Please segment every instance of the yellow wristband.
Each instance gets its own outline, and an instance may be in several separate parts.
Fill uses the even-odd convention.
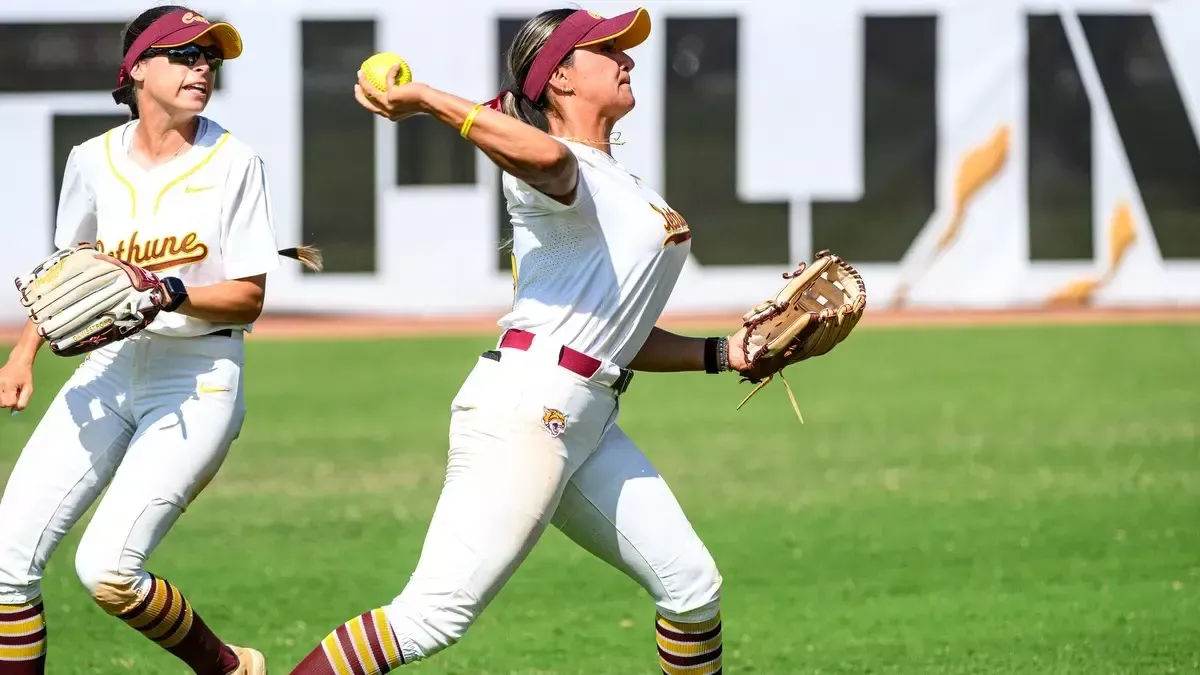
[[[460,130],[460,134],[463,138],[467,138],[470,130],[477,115],[484,106],[484,104],[476,104],[472,109],[466,118]]]

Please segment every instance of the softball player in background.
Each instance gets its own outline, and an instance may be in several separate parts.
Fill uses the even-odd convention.
[[[243,336],[262,310],[266,275],[279,265],[268,186],[262,162],[252,149],[200,114],[210,100],[218,67],[242,52],[242,39],[231,24],[210,22],[187,7],[163,6],[145,11],[126,28],[116,101],[130,106],[133,120],[74,147],[67,162],[58,210],[55,243],[60,248],[94,241],[103,251],[161,275],[170,300],[167,310],[141,333],[91,352],[56,396],[17,460],[0,503],[0,675],[43,673],[47,643],[40,584],[48,560],[64,536],[109,485],[80,542],[75,561],[78,576],[102,610],[122,620],[202,674],[266,673],[263,656],[255,650],[229,646],[217,637],[174,585],[146,571],[146,560],[193,499],[215,475],[243,424]],[[0,408],[24,409],[32,394],[32,364],[42,341],[31,322],[0,373]]]
[[[648,38],[651,20],[642,8],[607,20],[588,11],[564,9],[545,12],[523,25],[509,50],[509,78],[516,86],[487,107],[418,83],[391,86],[384,96],[361,79],[355,91],[361,106],[392,120],[424,112],[458,129],[500,167],[514,234],[517,286],[514,307],[502,320],[497,349],[483,354],[452,403],[448,473],[415,570],[404,590],[387,606],[362,614],[336,629],[295,668],[293,675],[379,674],[427,657],[457,642],[523,561],[549,524],[639,583],[655,600],[658,663],[666,674],[711,675],[722,671],[721,575],[668,486],[632,440],[616,424],[620,397],[635,371],[717,371],[745,369],[745,357],[724,338],[686,338],[654,327],[689,253],[691,232],[684,218],[609,154],[612,126],[634,107],[628,50]]]

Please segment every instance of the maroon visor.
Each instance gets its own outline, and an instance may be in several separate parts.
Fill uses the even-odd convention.
[[[123,59],[118,75],[118,90],[129,82],[130,72],[135,64],[148,49],[157,47],[162,48],[183,46],[210,32],[214,41],[221,50],[226,60],[236,58],[243,52],[243,44],[239,33],[231,24],[223,22],[212,23],[201,15],[191,11],[178,10],[163,16],[156,20],[139,35]]]
[[[555,29],[537,55],[524,83],[522,90],[525,97],[536,102],[544,90],[554,70],[573,49],[615,40],[615,47],[622,51],[635,47],[647,39],[651,29],[650,16],[643,7],[608,19],[587,10],[578,10],[572,14]]]

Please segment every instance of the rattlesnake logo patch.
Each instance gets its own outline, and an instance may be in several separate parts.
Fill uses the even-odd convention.
[[[557,438],[565,431],[566,423],[566,415],[557,409],[543,407],[542,423],[552,437]]]

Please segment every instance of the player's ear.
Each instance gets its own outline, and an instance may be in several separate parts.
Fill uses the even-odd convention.
[[[563,66],[559,66],[553,72],[549,80],[549,85],[559,92],[568,93],[573,91],[568,76],[567,67]]]
[[[140,82],[144,81],[146,76],[147,60],[141,59],[134,63],[130,71],[130,75],[134,81]]]

